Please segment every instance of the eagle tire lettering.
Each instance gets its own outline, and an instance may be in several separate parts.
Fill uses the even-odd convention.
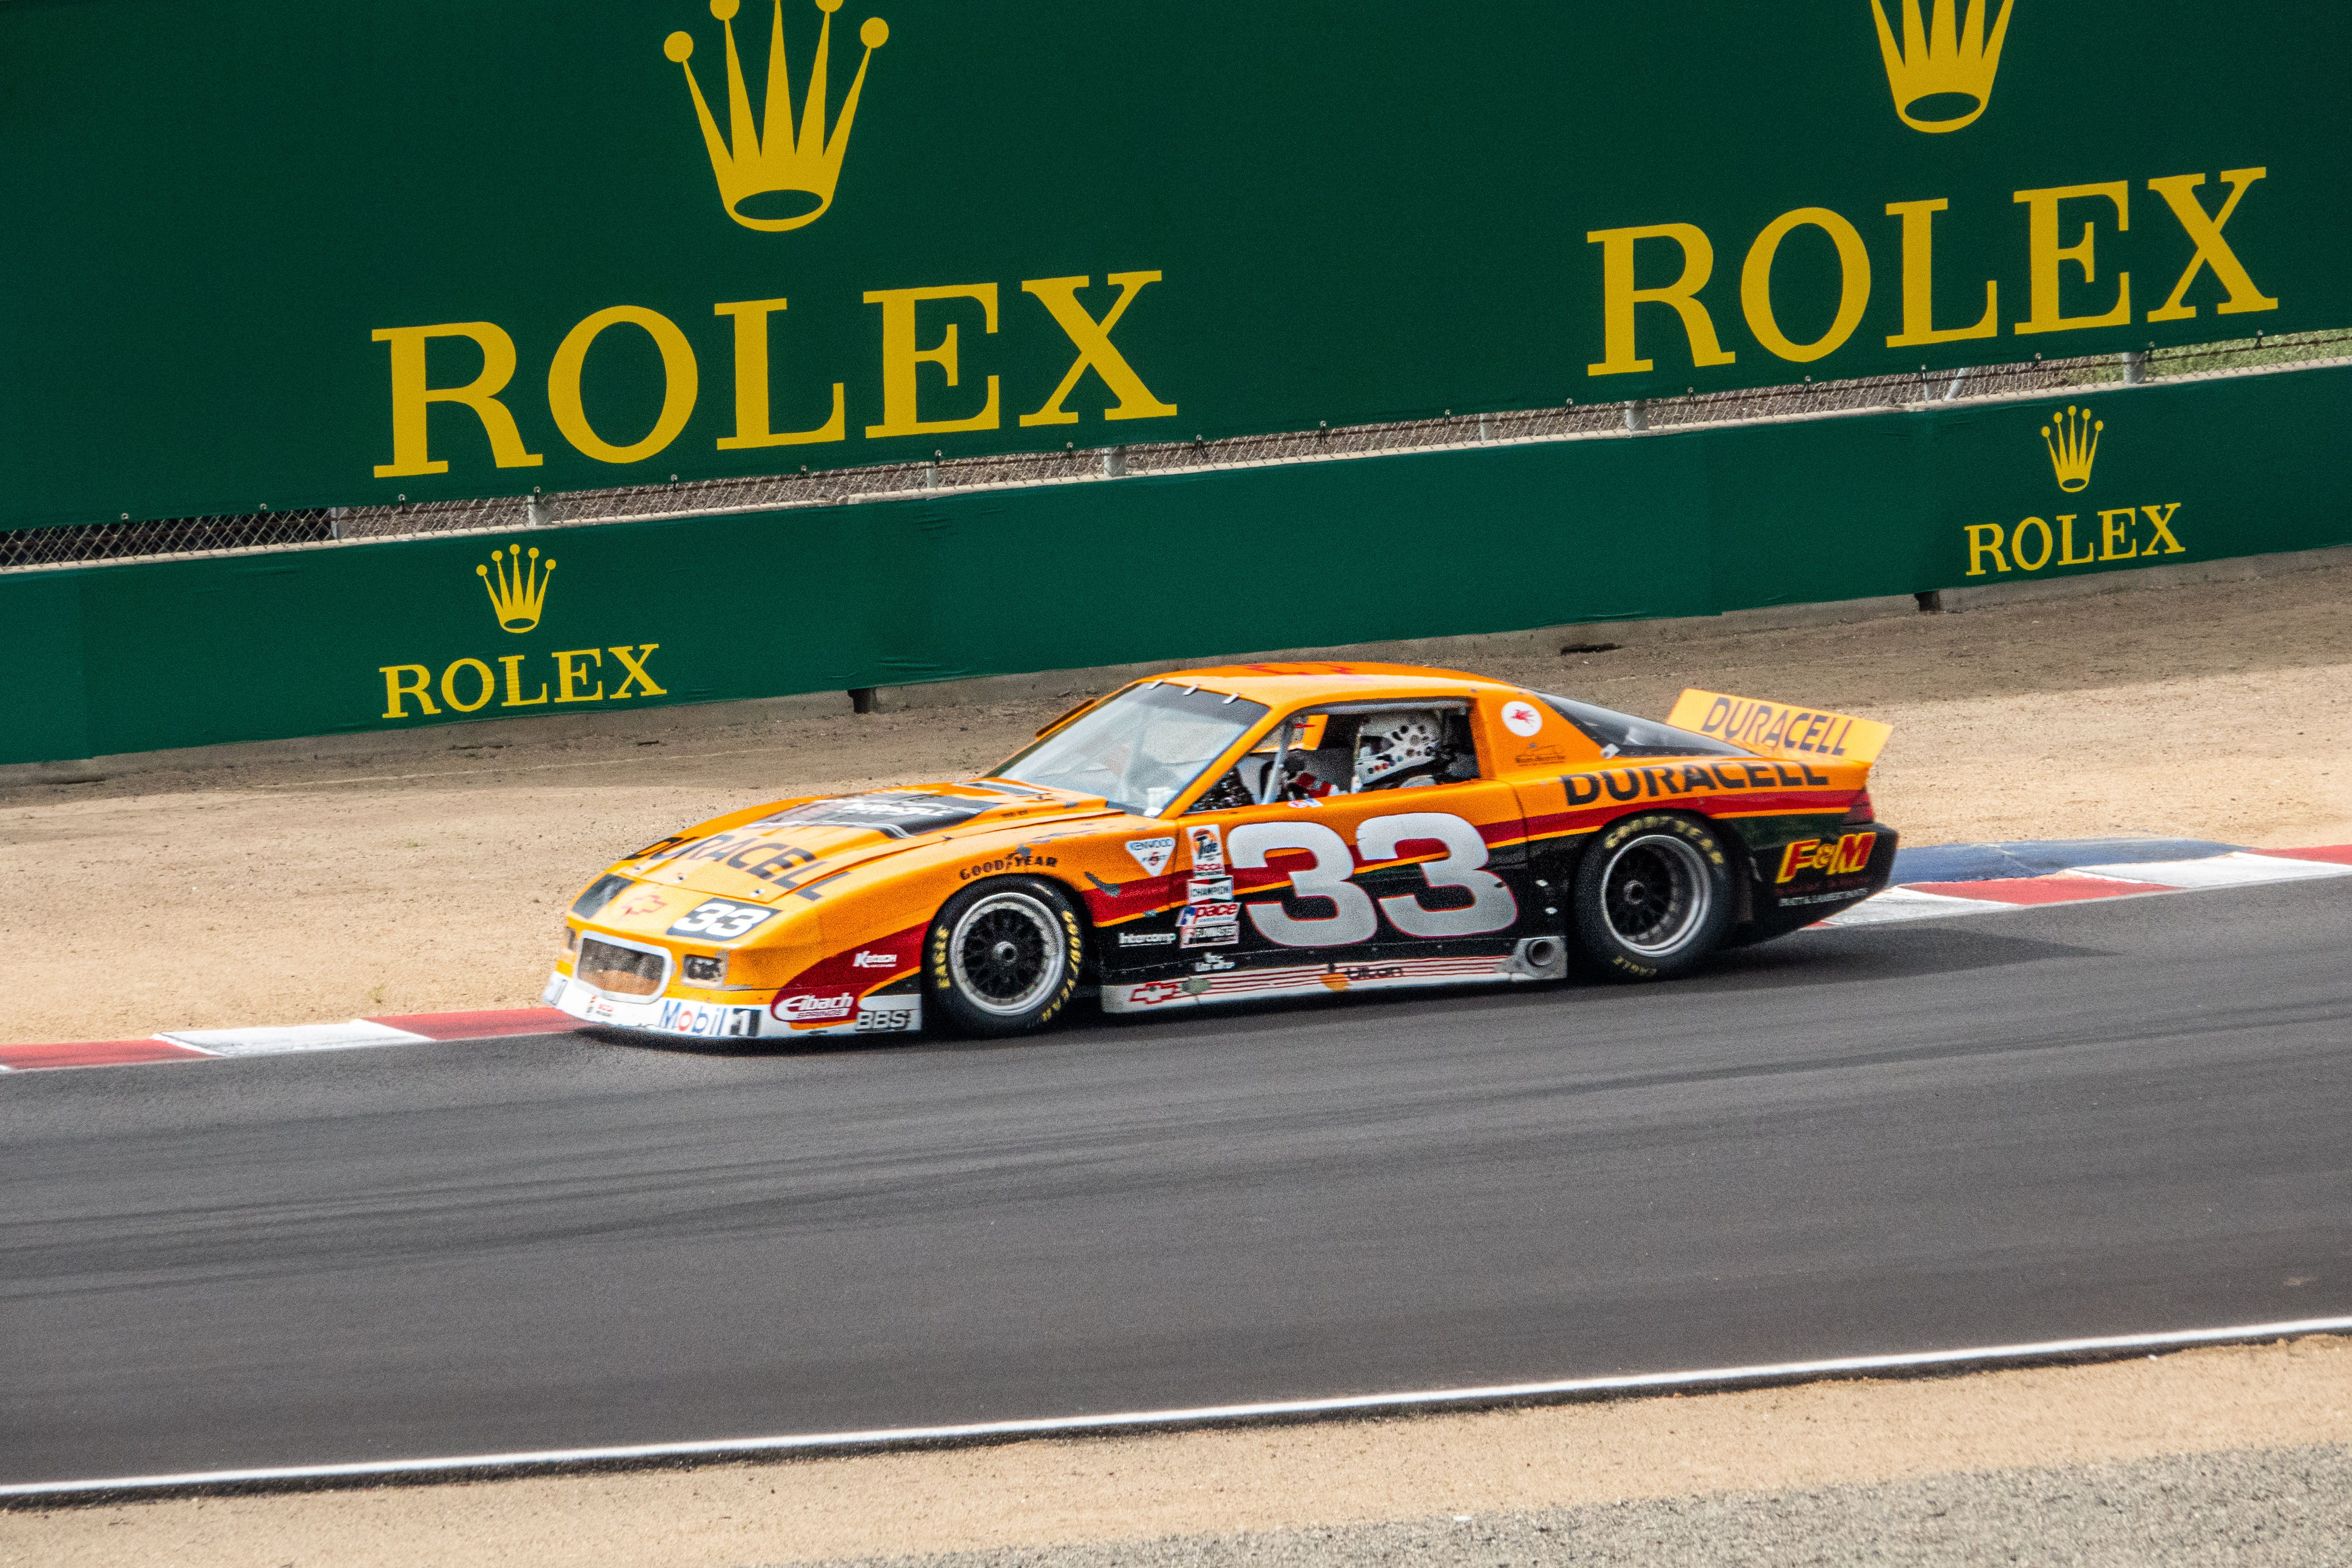
[[[1070,895],[1059,884],[1045,879],[1010,876],[992,878],[969,885],[940,908],[925,938],[923,973],[925,986],[938,995],[940,1016],[963,1035],[1003,1037],[1040,1030],[1056,1019],[1076,994],[1086,962],[1086,930]],[[1003,892],[1024,895],[1026,902],[1050,918],[1059,950],[1060,973],[1048,993],[1018,1014],[992,1012],[974,1005],[958,984],[952,951],[953,932],[961,915],[973,905]]]
[[[1578,950],[1594,973],[1604,978],[1632,983],[1664,979],[1686,972],[1721,944],[1738,913],[1733,866],[1715,828],[1702,819],[1677,813],[1650,812],[1620,818],[1597,835],[1580,858],[1570,893],[1570,930]]]

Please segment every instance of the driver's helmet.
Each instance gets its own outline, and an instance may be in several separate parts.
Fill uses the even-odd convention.
[[[1437,762],[1443,731],[1439,714],[1429,710],[1408,710],[1367,717],[1359,731],[1355,746],[1354,782],[1356,790],[1367,789],[1416,768]]]

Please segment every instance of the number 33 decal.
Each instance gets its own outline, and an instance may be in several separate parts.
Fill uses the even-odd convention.
[[[1312,868],[1281,868],[1290,875],[1294,900],[1326,899],[1334,906],[1330,916],[1302,918],[1287,913],[1280,899],[1247,902],[1246,907],[1256,930],[1270,942],[1293,946],[1344,945],[1368,941],[1378,932],[1375,900],[1352,879],[1356,859],[1339,833],[1318,822],[1293,820],[1240,826],[1227,835],[1228,863],[1238,869],[1264,868],[1270,852],[1301,850],[1314,857]],[[1473,896],[1467,907],[1437,910],[1424,907],[1413,892],[1381,898],[1376,904],[1398,930],[1413,938],[1464,937],[1507,929],[1518,919],[1517,902],[1503,881],[1486,869],[1488,848],[1477,829],[1460,816],[1436,813],[1414,813],[1370,818],[1357,829],[1357,846],[1368,862],[1393,859],[1407,840],[1435,840],[1446,847],[1445,858],[1421,866],[1428,888],[1460,888]]]
[[[667,934],[683,936],[698,936],[716,941],[732,940],[744,934],[773,913],[772,910],[714,900],[704,902],[668,928]]]

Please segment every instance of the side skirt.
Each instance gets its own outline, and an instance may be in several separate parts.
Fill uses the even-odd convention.
[[[1498,955],[1328,961],[1103,985],[1099,998],[1104,1012],[1113,1014],[1151,1012],[1207,1003],[1470,984],[1526,982],[1563,978],[1566,972],[1566,946],[1559,938],[1539,937],[1522,940],[1511,952]]]

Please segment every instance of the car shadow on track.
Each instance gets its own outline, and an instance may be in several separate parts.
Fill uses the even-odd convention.
[[[1339,995],[1281,997],[1139,1016],[1107,1015],[1091,997],[1074,1005],[1061,1027],[1009,1038],[971,1038],[927,1028],[922,1034],[744,1039],[688,1037],[598,1026],[579,1029],[577,1036],[604,1045],[667,1054],[723,1058],[813,1058],[875,1050],[969,1053],[1030,1047],[1077,1033],[1115,1035],[1221,1020],[1326,1017],[1366,1007],[1401,1017],[1414,1007],[1485,1008],[1558,1004],[1582,995],[1593,1000],[1783,990],[1914,979],[2060,960],[2116,956],[2105,950],[1969,928],[1937,925],[1801,932],[1769,944],[1717,953],[1689,976],[1654,985],[1624,985],[1585,976],[1530,985],[1438,987]]]
[[[753,1039],[698,1037],[603,1026],[588,1026],[571,1031],[572,1037],[598,1044],[667,1054],[714,1058],[813,1058],[842,1054],[897,1041],[910,1044],[923,1037],[908,1036],[820,1037],[795,1040],[773,1037]]]
[[[1910,979],[2060,960],[2116,957],[2113,951],[1968,927],[1907,925],[1798,933],[1771,943],[1717,953],[1688,979],[1675,984],[1717,991],[1789,988]]]

